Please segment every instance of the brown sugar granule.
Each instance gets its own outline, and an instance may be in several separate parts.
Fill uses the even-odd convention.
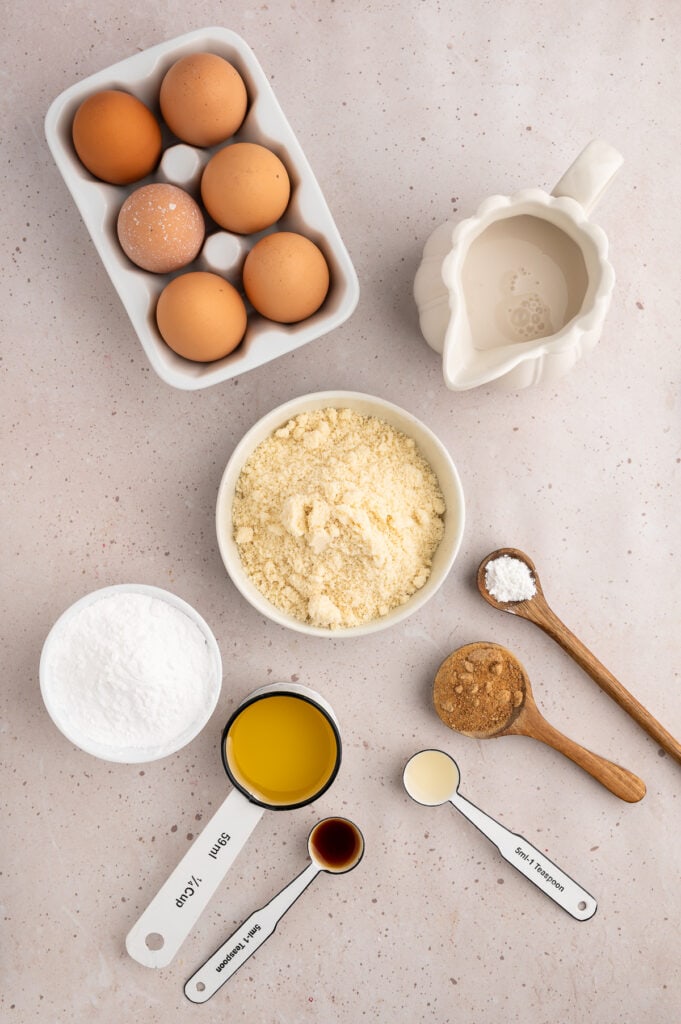
[[[448,727],[468,735],[482,737],[494,735],[504,727],[523,702],[525,694],[524,670],[515,657],[502,646],[490,643],[478,642],[460,648],[447,657],[438,670],[434,681],[433,698],[435,708],[439,716]]]

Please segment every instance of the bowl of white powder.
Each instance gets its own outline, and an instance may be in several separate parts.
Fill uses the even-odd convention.
[[[93,591],[68,608],[54,624],[43,645],[39,670],[41,693],[50,718],[67,739],[83,750],[107,761],[130,763],[150,762],[178,751],[198,735],[216,708],[222,681],[222,662],[216,639],[204,619],[189,604],[166,590],[141,584],[120,584]]]
[[[443,583],[457,555],[463,535],[465,516],[463,489],[455,465],[443,444],[422,422],[403,409],[385,400],[358,392],[328,391],[301,396],[270,411],[247,432],[230,457],[219,487],[216,511],[216,531],[221,558],[234,585],[259,612],[281,625],[311,635],[331,637],[364,635],[393,626],[423,606]]]

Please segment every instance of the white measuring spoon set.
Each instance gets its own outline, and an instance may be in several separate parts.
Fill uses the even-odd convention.
[[[249,802],[240,791],[233,791],[126,938],[128,951],[137,961],[154,968],[169,963],[263,813],[264,807]],[[211,998],[274,932],[280,920],[320,872],[340,874],[351,871],[362,860],[365,843],[360,829],[346,818],[326,818],[316,824],[308,836],[309,865],[263,907],[252,913],[187,981],[183,991],[191,1002],[202,1003]],[[597,900],[521,835],[513,833],[459,794],[460,773],[456,762],[442,750],[428,749],[413,755],[405,766],[402,783],[411,798],[425,807],[450,802],[490,840],[509,863],[574,918],[581,921],[589,920],[597,911]],[[222,845],[213,843],[216,828],[221,828],[228,813],[231,828]],[[189,905],[189,914],[181,918],[177,912]],[[224,853],[224,859],[218,864],[218,855]],[[238,798],[238,806],[228,807]],[[191,904],[197,893],[201,897]]]

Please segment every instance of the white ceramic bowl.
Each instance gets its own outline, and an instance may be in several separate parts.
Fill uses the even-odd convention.
[[[457,470],[444,445],[422,422],[405,410],[383,399],[360,393],[345,391],[327,391],[300,396],[274,409],[257,422],[240,441],[228,461],[218,491],[216,514],[216,530],[219,549],[228,574],[239,591],[259,612],[279,624],[305,634],[330,638],[357,636],[378,632],[402,621],[425,604],[435,593],[444,581],[457,555],[463,535],[465,520],[464,493]],[[301,412],[330,407],[352,409],[361,414],[381,418],[415,440],[420,451],[436,474],[446,503],[444,535],[434,555],[431,573],[425,585],[404,604],[382,617],[358,626],[332,629],[309,625],[280,610],[261,593],[244,570],[232,531],[232,505],[237,481],[244,465],[256,447],[276,429]]]
[[[142,763],[157,760],[178,751],[196,737],[206,724],[216,707],[222,685],[222,664],[220,652],[214,635],[205,621],[193,607],[172,593],[156,587],[140,584],[119,584],[94,591],[75,602],[55,622],[44,643],[41,655],[39,670],[41,694],[47,710],[54,723],[66,738],[86,752],[104,760],[125,763]],[[210,675],[206,682],[205,699],[199,709],[194,706],[183,727],[153,747],[121,746],[114,748],[99,741],[73,723],[67,698],[57,695],[54,674],[54,661],[59,643],[65,629],[80,611],[98,601],[122,593],[140,594],[164,602],[185,614],[198,628],[205,639],[210,666]]]
[[[352,314],[359,298],[358,279],[319,185],[257,59],[242,37],[224,28],[209,28],[192,32],[138,53],[69,87],[52,102],[45,119],[45,135],[54,158],[154,370],[168,384],[187,391],[203,388],[239,375],[291,351],[333,330]],[[305,234],[321,248],[329,265],[331,280],[329,292],[321,308],[308,319],[292,325],[276,324],[250,311],[246,337],[233,353],[215,362],[204,364],[187,360],[174,353],[162,339],[156,325],[155,310],[159,294],[172,275],[151,274],[134,266],[122,252],[116,234],[117,214],[128,193],[152,181],[170,182],[188,190],[200,203],[199,178],[208,159],[226,143],[205,150],[180,144],[162,123],[164,154],[155,174],[124,188],[96,180],[79,161],[72,144],[71,125],[77,108],[86,97],[105,88],[118,88],[132,93],[148,105],[160,120],[158,93],[165,73],[177,59],[195,52],[213,52],[235,65],[245,82],[250,102],[244,123],[230,141],[256,142],[274,150],[286,166],[292,182],[292,195],[287,210],[274,228]],[[207,239],[196,261],[181,271],[208,270],[225,277],[238,287],[243,263],[248,251],[264,233],[241,237],[221,230],[206,216]]]

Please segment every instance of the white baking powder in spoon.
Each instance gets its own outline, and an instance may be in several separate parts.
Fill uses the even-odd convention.
[[[111,749],[112,754],[132,748],[154,751],[180,741],[184,734],[195,731],[196,722],[204,716],[214,690],[214,668],[207,642],[199,626],[180,609],[163,600],[136,592],[119,592],[85,605],[68,617],[54,639],[50,659],[50,692],[54,709],[73,735],[80,735]]]
[[[523,560],[506,555],[503,555],[488,562],[485,568],[485,585],[488,593],[498,601],[504,603],[528,600],[536,594],[536,585],[529,566]]]

